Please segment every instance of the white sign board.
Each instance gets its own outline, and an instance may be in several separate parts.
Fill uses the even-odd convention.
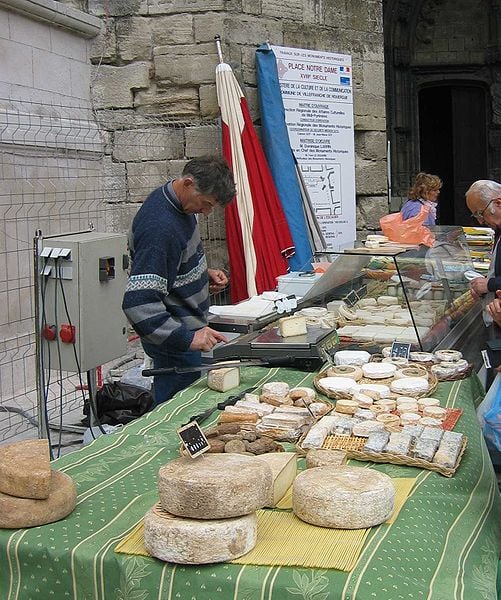
[[[279,80],[291,146],[302,173],[317,217],[329,249],[338,249],[352,244],[356,237],[355,184],[355,168],[351,56],[312,50],[273,46],[272,49],[276,57]]]

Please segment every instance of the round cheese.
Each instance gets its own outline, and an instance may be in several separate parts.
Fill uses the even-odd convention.
[[[421,420],[421,418],[419,414],[411,412],[406,412],[400,415],[400,423],[402,426],[409,425],[414,425],[418,424]]]
[[[408,359],[404,357],[393,357],[389,356],[382,359],[382,363],[388,363],[396,365],[398,367],[406,366],[408,363]]]
[[[363,375],[362,370],[360,367],[352,365],[337,365],[327,369],[326,373],[328,377],[346,377],[351,378],[357,381],[361,379]]]
[[[380,305],[387,306],[394,305],[398,305],[399,303],[398,299],[396,297],[390,296],[379,296],[377,299],[377,304]]]
[[[444,420],[447,414],[447,410],[439,406],[428,406],[423,409],[423,417],[430,417],[435,419]]]
[[[400,379],[406,377],[420,377],[428,379],[428,373],[427,369],[423,366],[418,364],[414,364],[416,365],[407,366],[400,369],[395,372],[395,379]]]
[[[62,519],[72,512],[76,505],[77,496],[74,481],[67,475],[58,471],[51,471],[51,479],[48,498],[44,499],[32,499],[15,497],[0,492],[0,528],[25,528],[43,525]]]
[[[334,361],[336,365],[351,365],[360,366],[364,364],[369,362],[371,356],[367,351],[342,350],[335,353],[334,357]]]
[[[358,390],[358,385],[354,379],[345,377],[326,377],[319,380],[319,385],[325,388],[334,392],[345,393],[350,393],[353,391]]]
[[[420,395],[428,391],[429,387],[427,379],[420,377],[403,377],[403,378],[392,381],[390,386],[390,390],[398,394],[413,396]]]
[[[349,466],[333,467],[325,466],[303,471],[295,479],[292,492],[293,510],[296,516],[306,522],[319,526],[346,529],[354,529],[371,527],[386,521],[394,510],[395,489],[391,478],[375,470]]]
[[[307,469],[322,466],[341,466],[347,461],[347,453],[345,450],[337,449],[309,449],[305,457]]]
[[[383,379],[391,377],[397,372],[397,368],[394,364],[388,363],[378,363],[374,362],[362,365],[362,371],[364,376],[371,379]]]
[[[374,393],[374,399],[379,399],[388,397],[390,393],[390,389],[387,385],[367,383],[368,384],[359,384],[359,391],[363,393],[372,397]]]
[[[416,362],[434,362],[435,358],[433,354],[432,353],[416,351],[417,352],[411,352],[409,357],[411,361]]]
[[[0,446],[0,492],[21,498],[44,499],[49,496],[52,476],[50,466],[49,445],[47,439],[37,439],[35,440],[25,440]]]
[[[400,416],[389,413],[383,413],[378,415],[377,414],[376,420],[386,426],[390,426],[391,427],[396,426],[400,424]]]
[[[284,382],[269,382],[262,385],[262,394],[270,394],[278,396],[286,396],[289,392],[290,387],[288,383]]]
[[[342,399],[336,401],[335,412],[344,414],[348,414],[352,415],[356,413],[359,408],[358,402],[354,400],[340,400]]]
[[[207,521],[179,518],[164,511],[159,507],[154,507],[144,516],[144,539],[145,547],[151,555],[164,561],[182,564],[201,564],[223,562],[238,558],[253,549],[257,540],[257,521],[255,513],[235,518]]]
[[[397,412],[401,415],[405,413],[416,413],[416,415],[419,411],[418,403],[414,402],[406,402],[398,405],[397,410]]]
[[[440,406],[440,402],[438,399],[434,398],[424,397],[426,398],[419,398],[417,402],[418,404],[419,410],[422,411],[427,407],[432,406]]]
[[[453,377],[456,373],[456,368],[453,363],[442,362],[442,363],[435,365],[431,366],[431,371],[439,378],[446,378]]]
[[[166,512],[183,517],[199,519],[222,519],[249,514],[266,505],[272,484],[272,474],[269,466],[248,456],[233,454],[211,454],[201,456],[195,460],[186,457],[176,459],[160,468],[158,479],[159,494],[161,506]]]
[[[443,349],[445,350],[437,350],[434,354],[437,360],[447,362],[454,362],[459,361],[462,357],[462,352],[455,350]]]

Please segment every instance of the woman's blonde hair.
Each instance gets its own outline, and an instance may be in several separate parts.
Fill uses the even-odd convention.
[[[431,191],[438,190],[442,187],[443,183],[442,181],[438,176],[429,174],[424,172],[421,172],[416,175],[414,183],[409,192],[409,198],[415,200],[422,198],[426,198],[427,194]]]

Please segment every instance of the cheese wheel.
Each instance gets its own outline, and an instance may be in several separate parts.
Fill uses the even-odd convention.
[[[54,522],[62,519],[72,512],[76,505],[77,496],[74,481],[67,475],[58,471],[51,471],[51,479],[48,498],[44,499],[31,499],[14,497],[0,492],[0,528],[28,528]]]
[[[177,517],[164,511],[156,505],[144,516],[144,541],[145,547],[150,554],[163,561],[182,564],[202,564],[224,562],[237,558],[247,553],[256,545],[257,537],[257,521],[255,513],[234,518],[218,520],[204,521]]]
[[[439,406],[428,406],[423,409],[423,417],[429,417],[440,420],[444,420],[447,415],[447,410]]]
[[[445,362],[439,363],[441,364],[432,365],[431,370],[438,378],[446,378],[453,377],[456,373],[456,368],[452,362],[449,363]]]
[[[421,420],[421,418],[419,414],[410,412],[406,412],[400,415],[400,423],[402,426],[409,425],[414,425],[418,424]]]
[[[373,405],[374,401],[375,400],[371,397],[365,394],[359,393],[355,393],[352,399],[356,401],[357,401],[358,404],[360,408],[369,408]]]
[[[360,366],[364,364],[369,362],[371,356],[368,352],[364,351],[342,350],[336,352],[334,356],[334,361],[336,365],[351,365]]]
[[[347,400],[341,399],[336,401],[335,412],[344,414],[348,414],[353,415],[359,408],[358,402],[354,400]]]
[[[425,398],[420,398],[417,400],[418,406],[420,411],[423,411],[426,407],[433,406],[440,406],[440,402],[437,398],[423,397]]]
[[[409,357],[411,361],[416,362],[433,362],[435,361],[435,357],[432,353],[416,351],[417,352],[411,352]]]
[[[461,352],[456,350],[445,349],[443,350],[437,350],[434,354],[437,360],[445,362],[455,362],[460,360],[463,356]]]
[[[396,400],[397,406],[404,403],[409,403],[409,402],[413,404],[416,402],[416,398],[415,398],[411,396],[397,396]]]
[[[407,358],[403,357],[393,357],[389,356],[382,359],[382,363],[388,363],[396,365],[397,367],[401,367],[406,366],[409,362]]]
[[[427,379],[428,377],[428,372],[425,366],[417,364],[401,368],[395,372],[394,379],[400,379],[406,377],[421,377]]]
[[[340,466],[346,463],[347,459],[347,453],[345,450],[337,449],[309,449],[306,455],[306,469],[322,466]]]
[[[329,377],[346,377],[354,379],[355,381],[359,381],[363,375],[362,369],[360,367],[352,365],[337,365],[327,369],[326,374]]]
[[[268,466],[252,457],[235,454],[212,454],[203,455],[195,460],[183,457],[176,459],[160,468],[158,478],[159,497],[162,508],[167,512],[178,516],[199,519],[222,519],[248,514],[267,505],[272,484],[272,473]]]
[[[391,478],[380,472],[370,469],[346,466],[334,467],[326,466],[306,470],[300,473],[294,481],[292,495],[294,513],[299,519],[317,526],[346,529],[354,529],[372,527],[385,521],[393,513],[395,497],[395,489]]]
[[[351,393],[354,391],[358,391],[358,385],[353,378],[340,377],[327,377],[321,378],[318,382],[320,386],[325,388],[334,392],[345,393]]]
[[[270,382],[263,384],[262,389],[262,395],[269,394],[279,396],[286,396],[289,392],[290,387],[288,383],[284,382],[278,382]]]
[[[417,403],[415,402],[405,402],[407,403],[402,403],[398,405],[397,410],[397,412],[401,415],[405,413],[416,413],[416,415],[419,411],[419,407]]]
[[[386,426],[390,426],[391,427],[396,426],[400,424],[400,416],[389,413],[383,413],[378,415],[377,414],[376,420],[381,423],[382,423]]]
[[[396,365],[389,363],[378,363],[374,362],[362,365],[362,371],[365,377],[372,379],[383,379],[391,377],[396,373],[397,369]]]
[[[367,383],[368,384],[360,384],[358,391],[362,393],[370,396],[377,400],[378,399],[385,398],[390,395],[390,389],[387,385]]]
[[[49,447],[47,439],[37,439],[35,440],[25,440],[0,446],[0,492],[21,498],[43,499],[48,498],[52,479],[50,464]]]
[[[390,390],[398,394],[413,396],[421,395],[429,390],[429,384],[427,380],[421,377],[403,377],[403,378],[392,381],[390,386]]]

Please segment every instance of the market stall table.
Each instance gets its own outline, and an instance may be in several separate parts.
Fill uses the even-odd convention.
[[[157,475],[159,467],[179,455],[179,440],[175,430],[189,419],[228,395],[209,390],[202,379],[170,401],[115,433],[100,437],[89,446],[54,461],[53,467],[70,475],[78,487],[78,503],[74,512],[62,521],[31,529],[0,530],[0,599],[7,600],[62,598],[106,600],[117,599],[200,599],[219,598],[284,600],[298,597],[313,600],[386,600],[428,598],[435,600],[472,599],[490,600],[496,598],[496,575],[501,546],[501,504],[495,476],[474,411],[483,393],[477,377],[440,385],[434,395],[447,407],[463,408],[463,413],[455,429],[468,435],[468,446],[456,475],[452,479],[421,469],[378,463],[371,466],[393,477],[415,477],[415,484],[395,521],[372,529],[355,566],[350,572],[277,566],[253,566],[227,563],[201,566],[174,566],[153,558],[115,553],[116,545],[130,533],[157,499]],[[240,390],[269,381],[286,381],[293,385],[310,385],[314,375],[293,370],[250,367],[242,370]],[[204,426],[216,421],[216,412]]]

